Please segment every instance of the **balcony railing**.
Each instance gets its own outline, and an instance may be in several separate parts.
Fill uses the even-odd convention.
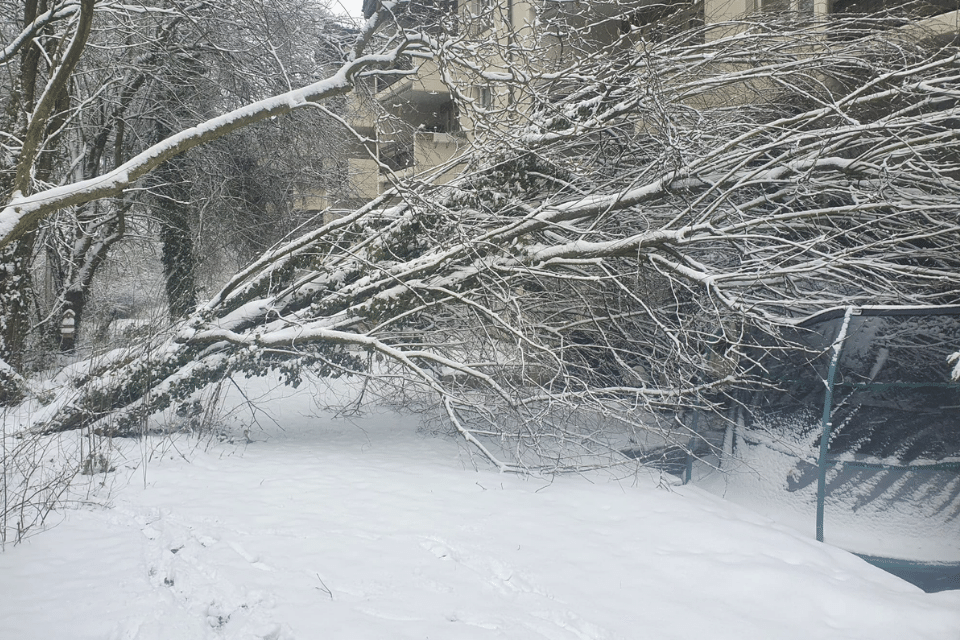
[[[416,131],[411,136],[381,144],[380,162],[390,171],[405,177],[441,165],[457,155],[465,143],[465,139],[455,134],[436,132]]]
[[[938,21],[937,16],[957,12],[958,6],[956,0],[920,0],[909,2],[893,2],[889,0],[835,0],[830,14],[837,19],[845,18],[842,24],[838,22],[831,32],[831,39],[840,41],[857,39],[879,31],[902,30],[912,38],[919,40],[945,35],[944,28],[947,36],[956,37],[957,26],[956,20]]]

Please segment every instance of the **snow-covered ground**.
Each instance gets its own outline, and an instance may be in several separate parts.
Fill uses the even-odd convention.
[[[454,439],[418,432],[416,420],[385,411],[346,421],[311,410],[307,392],[269,402],[276,424],[262,417],[247,441],[215,442],[180,437],[116,443],[113,473],[81,477],[76,492],[90,491],[90,504],[61,513],[58,525],[0,554],[0,639],[176,640],[225,638],[316,639],[685,639],[960,639],[960,590],[929,595],[851,555],[695,487],[669,486],[648,475],[535,478],[499,474],[478,462]]]
[[[935,472],[880,471],[849,468],[831,467],[827,475],[827,496],[824,519],[824,539],[842,548],[861,554],[919,562],[960,564],[960,475],[953,471]],[[816,535],[816,466],[766,446],[742,442],[735,460],[730,460],[719,473],[713,465],[697,463],[692,478],[697,486],[756,511],[811,537]]]

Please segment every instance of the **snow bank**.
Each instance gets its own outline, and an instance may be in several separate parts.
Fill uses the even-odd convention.
[[[272,403],[277,425],[249,431],[252,442],[197,447],[197,440],[158,439],[146,446],[125,442],[116,457],[119,471],[90,480],[115,482],[110,508],[83,508],[67,513],[61,525],[0,555],[0,638],[37,638],[179,640],[215,638],[328,639],[438,638],[583,639],[829,639],[910,640],[960,638],[960,592],[928,594],[838,549],[814,542],[768,519],[694,488],[658,489],[646,478],[574,477],[522,478],[474,468],[457,441],[418,433],[414,421],[386,412],[351,421],[309,414],[307,395]]]

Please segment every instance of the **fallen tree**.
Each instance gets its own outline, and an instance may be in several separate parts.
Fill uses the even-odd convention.
[[[960,299],[960,229],[955,208],[960,192],[960,55],[954,46],[926,47],[896,31],[864,32],[861,17],[854,33],[835,20],[829,38],[820,24],[737,23],[719,40],[690,29],[657,42],[631,41],[631,33],[559,68],[531,64],[551,41],[531,39],[525,55],[501,56],[502,69],[480,63],[492,55],[458,37],[416,36],[438,61],[478,134],[455,179],[445,184],[422,177],[404,183],[363,207],[263,254],[176,328],[162,345],[146,350],[130,349],[73,382],[75,395],[34,426],[39,431],[67,430],[89,425],[123,434],[142,418],[227,375],[279,369],[294,384],[305,367],[319,375],[397,376],[419,387],[452,427],[503,470],[534,468],[566,469],[616,459],[627,442],[697,447],[682,416],[693,408],[722,413],[761,372],[754,350],[778,348],[781,330],[826,307],[855,304],[947,304]],[[469,87],[486,81],[512,97],[492,106],[469,100]],[[389,58],[370,56],[347,63],[328,90],[337,90],[364,65],[389,64]],[[258,107],[257,117],[300,105],[293,97],[321,95],[319,87]],[[10,205],[23,218],[46,210],[40,196]],[[82,187],[71,199],[99,194]]]

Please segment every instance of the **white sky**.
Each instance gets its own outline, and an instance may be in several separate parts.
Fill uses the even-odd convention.
[[[337,13],[342,13],[353,16],[358,17],[362,16],[362,10],[363,0],[331,0],[331,9]]]

